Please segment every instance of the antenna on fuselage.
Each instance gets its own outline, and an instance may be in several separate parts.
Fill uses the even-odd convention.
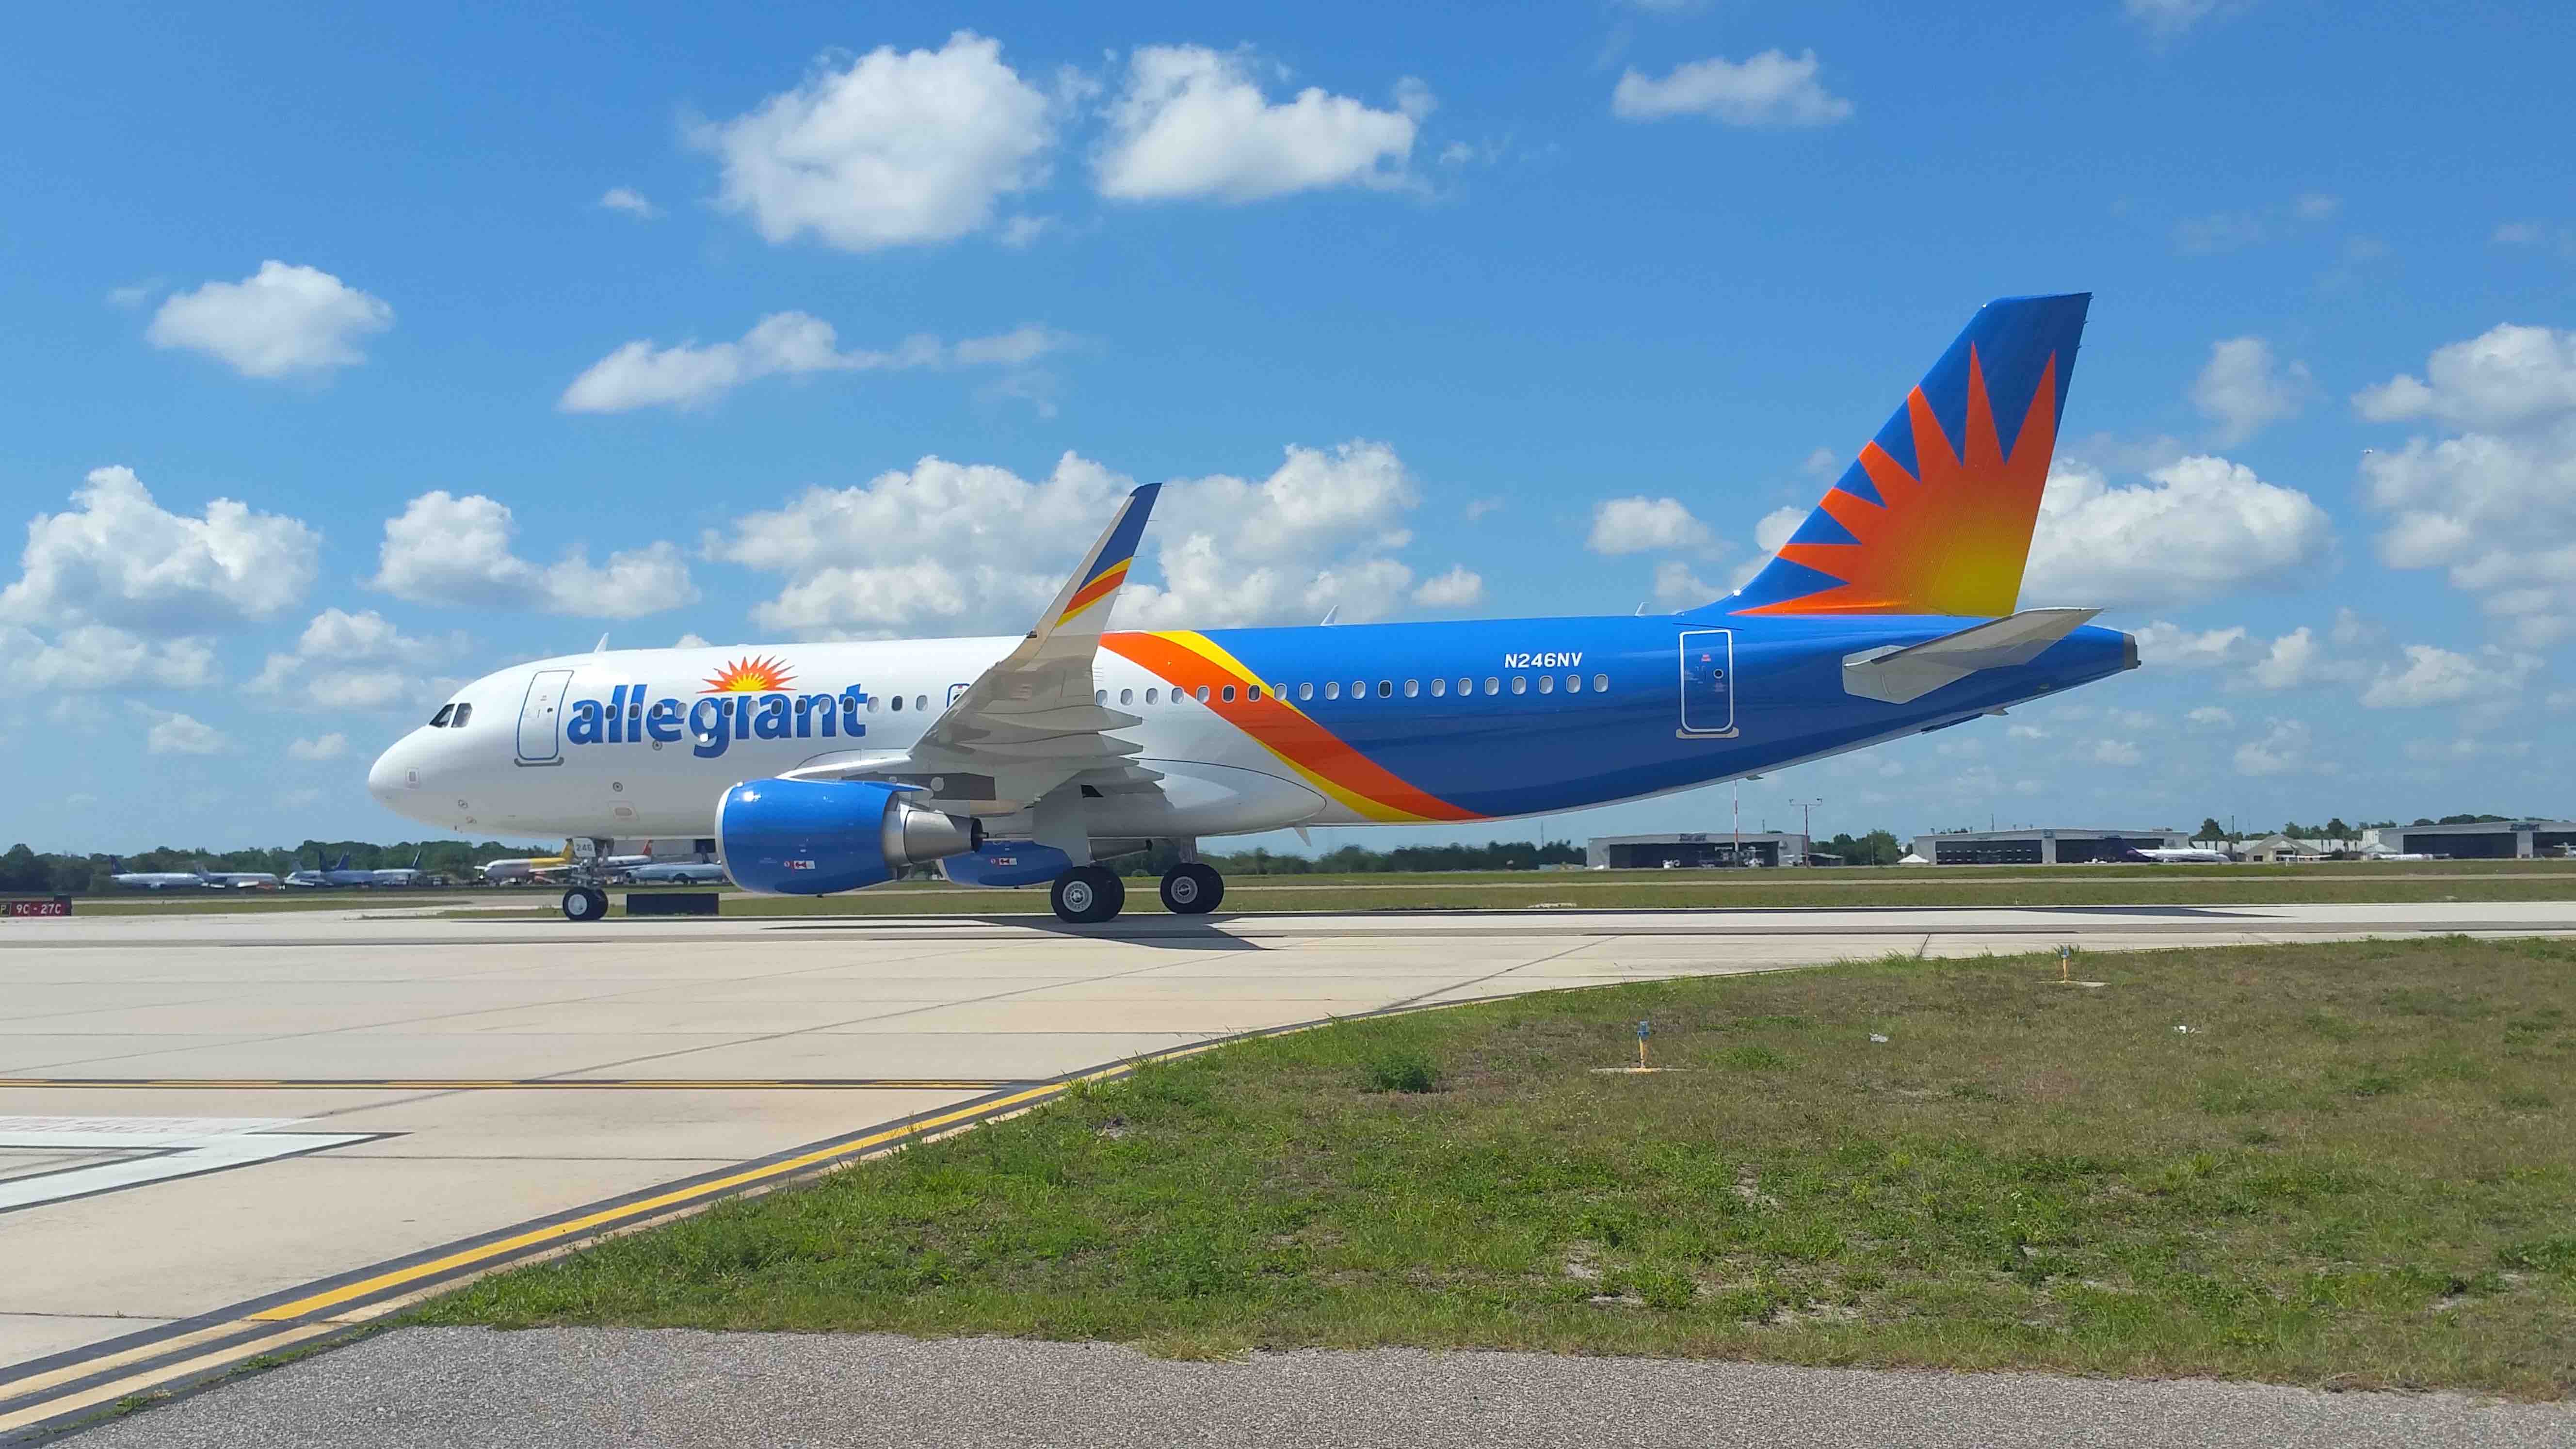
[[[608,633],[603,632],[593,649],[593,654],[604,654],[608,640]]]
[[[1319,627],[1332,625],[1338,612],[1338,604],[1328,607],[1326,615],[1319,622]]]

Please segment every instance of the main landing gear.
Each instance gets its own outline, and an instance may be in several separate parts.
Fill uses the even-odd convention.
[[[1050,889],[1050,905],[1060,919],[1073,924],[1096,924],[1114,919],[1124,907],[1125,888],[1119,876],[1105,867],[1093,864],[1073,867],[1055,880]]]
[[[1119,875],[1097,864],[1074,867],[1055,879],[1050,894],[1052,909],[1064,922],[1095,925],[1116,918],[1124,908],[1125,886]],[[1176,865],[1160,879],[1160,897],[1166,909],[1176,915],[1201,915],[1215,910],[1222,900],[1225,888],[1221,874],[1205,864],[1192,862]]]
[[[602,919],[608,912],[608,899],[604,891],[592,886],[573,886],[564,892],[561,903],[562,912],[567,920],[578,923],[585,923]]]
[[[1221,903],[1225,889],[1222,876],[1213,868],[1201,863],[1187,862],[1175,866],[1161,877],[1160,896],[1165,908],[1175,915],[1193,915],[1211,913]]]

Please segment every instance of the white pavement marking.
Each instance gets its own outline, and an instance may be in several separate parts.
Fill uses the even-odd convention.
[[[0,1213],[241,1166],[369,1140],[371,1133],[294,1133],[283,1131],[309,1119],[287,1118],[68,1117],[0,1116],[0,1152],[113,1154],[108,1160],[0,1181]]]

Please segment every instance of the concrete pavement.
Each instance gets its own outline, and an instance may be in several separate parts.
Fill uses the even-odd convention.
[[[1463,913],[1142,918],[1075,931],[1046,918],[814,917],[569,923],[378,918],[365,911],[12,920],[0,928],[0,1322],[0,1432],[248,1352],[273,1351],[387,1312],[413,1295],[506,1261],[777,1181],[1051,1095],[1032,1083],[1239,1033],[1373,1010],[1563,987],[1764,969],[1896,952],[1946,957],[2078,946],[2104,950],[2458,930],[2510,934],[2576,931],[2576,903],[2435,903],[2431,905]]]

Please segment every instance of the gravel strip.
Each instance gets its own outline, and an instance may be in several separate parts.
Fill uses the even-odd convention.
[[[314,1445],[436,1449],[573,1446],[806,1449],[965,1444],[980,1446],[1368,1445],[1516,1449],[1520,1446],[1927,1446],[2334,1446],[2339,1449],[2576,1445],[2576,1404],[2510,1405],[2437,1394],[2335,1393],[2236,1383],[1821,1369],[1725,1363],[1402,1349],[1261,1354],[1237,1363],[1161,1362],[1124,1346],[982,1339],[923,1342],[889,1335],[733,1334],[678,1330],[557,1329],[510,1333],[470,1328],[399,1330],[77,1435],[79,1449],[278,1449]]]

